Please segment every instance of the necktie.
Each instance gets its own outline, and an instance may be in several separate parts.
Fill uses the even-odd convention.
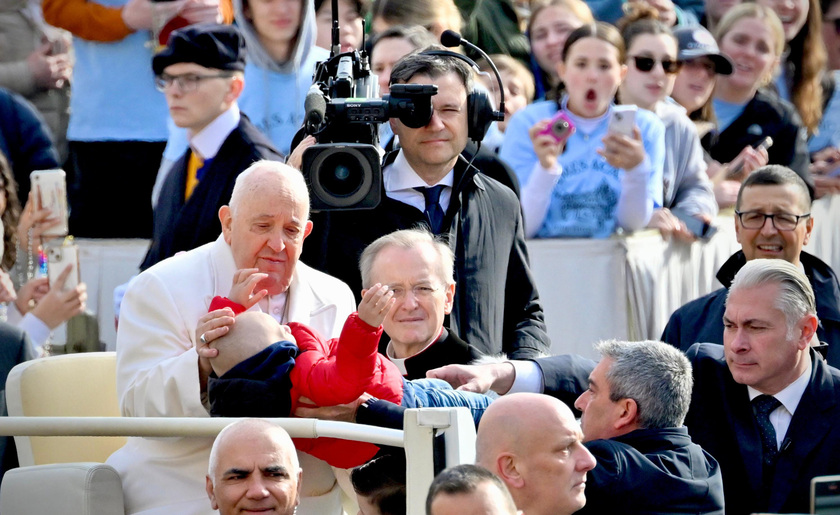
[[[760,395],[752,400],[752,406],[757,422],[762,443],[763,465],[765,470],[769,467],[774,467],[778,453],[778,448],[775,430],[772,425],[768,415],[782,404],[775,397],[767,395]]]
[[[424,212],[430,225],[431,230],[435,234],[439,234],[442,227],[444,215],[443,210],[439,202],[441,194],[445,187],[443,184],[430,187],[417,187],[415,189],[423,194],[425,199],[425,208]]]
[[[187,165],[187,175],[185,189],[185,201],[189,199],[198,183],[202,180],[205,173],[213,158],[207,159],[203,159],[195,152],[191,152]]]

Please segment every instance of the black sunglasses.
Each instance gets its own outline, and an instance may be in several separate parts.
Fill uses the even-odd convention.
[[[642,72],[649,72],[653,69],[654,65],[658,62],[662,65],[663,71],[668,74],[675,74],[682,68],[682,61],[665,59],[666,60],[659,60],[651,57],[641,56],[630,56],[634,61],[636,69]]]

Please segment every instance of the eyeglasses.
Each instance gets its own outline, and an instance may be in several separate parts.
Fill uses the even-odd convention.
[[[746,229],[759,229],[763,228],[768,218],[771,219],[773,226],[780,231],[792,231],[797,227],[799,220],[810,216],[810,213],[799,215],[795,215],[782,213],[778,214],[767,214],[755,211],[744,212],[736,211],[735,213],[739,218],[741,225]]]
[[[441,286],[435,287],[427,284],[413,285],[410,289],[398,285],[390,286],[389,284],[389,288],[393,293],[393,297],[397,299],[404,299],[407,291],[411,291],[414,297],[418,299],[427,298],[433,295],[437,291],[441,289]]]
[[[229,72],[224,72],[213,75],[201,75],[195,74],[171,75],[164,73],[155,77],[155,86],[159,91],[163,92],[175,83],[182,93],[189,93],[196,90],[200,82],[208,79],[223,78],[230,78],[233,74]]]
[[[836,34],[840,34],[840,17],[836,17],[838,18],[828,19],[823,19],[824,23],[833,23],[835,32]]]
[[[635,66],[639,71],[647,73],[651,71],[657,62],[661,64],[664,72],[668,74],[674,74],[678,72],[682,66],[682,61],[666,59],[662,60],[644,56],[630,56],[634,61]]]

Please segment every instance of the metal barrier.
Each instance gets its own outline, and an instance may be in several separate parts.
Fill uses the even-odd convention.
[[[293,438],[331,437],[405,448],[407,461],[407,515],[419,515],[424,513],[425,497],[434,475],[433,440],[440,435],[445,439],[446,467],[464,463],[473,463],[475,459],[475,426],[470,412],[465,408],[421,408],[406,410],[403,431],[358,424],[310,419],[278,418],[268,420],[283,427]],[[241,419],[235,418],[173,418],[109,417],[0,417],[0,436],[95,436],[158,437],[215,437],[226,425]]]

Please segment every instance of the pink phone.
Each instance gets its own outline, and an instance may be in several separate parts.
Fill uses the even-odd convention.
[[[552,117],[547,127],[538,134],[542,135],[545,134],[553,137],[557,143],[561,143],[567,140],[576,130],[574,124],[565,113],[565,112],[561,110],[553,117]]]

